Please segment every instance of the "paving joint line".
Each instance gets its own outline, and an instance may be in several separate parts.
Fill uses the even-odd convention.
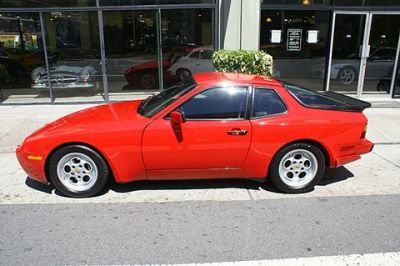
[[[374,151],[371,151],[380,158],[396,167],[397,168],[399,168],[400,170],[400,165],[397,164],[382,156]]]

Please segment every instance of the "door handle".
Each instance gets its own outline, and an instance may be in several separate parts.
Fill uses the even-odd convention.
[[[242,135],[246,135],[248,131],[246,130],[237,129],[233,129],[229,131],[227,131],[228,136],[229,135],[235,135],[233,136]]]

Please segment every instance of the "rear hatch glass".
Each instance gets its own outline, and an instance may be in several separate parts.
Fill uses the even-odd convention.
[[[330,110],[351,111],[360,112],[367,108],[371,107],[370,103],[353,98],[346,95],[328,91],[323,92],[319,92],[304,88],[292,84],[281,82],[284,86],[295,99],[301,104],[306,107],[310,108]]]

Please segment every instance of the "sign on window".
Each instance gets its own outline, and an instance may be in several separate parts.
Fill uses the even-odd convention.
[[[287,32],[287,51],[301,51],[302,29],[288,29]]]

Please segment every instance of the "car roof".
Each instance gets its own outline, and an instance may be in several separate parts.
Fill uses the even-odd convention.
[[[193,77],[198,84],[211,83],[230,82],[246,84],[256,84],[270,86],[278,87],[282,87],[282,84],[278,81],[272,78],[266,77],[267,76],[252,75],[240,73],[213,72],[205,72],[203,73],[194,74]]]

